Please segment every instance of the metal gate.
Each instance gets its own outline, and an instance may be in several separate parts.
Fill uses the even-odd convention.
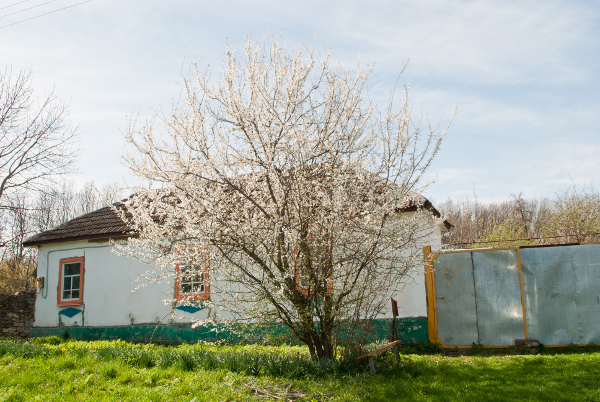
[[[534,247],[519,247],[500,249],[453,250],[431,255],[427,246],[425,249],[429,339],[446,347],[469,347],[474,344],[488,346],[512,346],[515,339],[536,339],[547,346],[600,343],[600,244],[584,244],[572,246]]]

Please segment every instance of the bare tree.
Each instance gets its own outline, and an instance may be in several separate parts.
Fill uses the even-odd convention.
[[[513,195],[507,201],[484,203],[478,202],[477,198],[461,200],[457,202],[450,200],[438,205],[439,209],[454,227],[449,235],[448,243],[453,247],[498,247],[574,243],[597,241],[600,237],[600,195],[592,186],[578,190],[574,185],[565,191],[557,193],[555,199],[525,199],[523,194]]]
[[[464,248],[469,247],[503,247],[509,245],[530,245],[534,244],[530,239],[540,236],[540,227],[547,214],[547,200],[525,199],[521,193],[506,201],[483,203],[476,198],[456,201],[449,200],[436,206],[453,226],[446,241],[452,247]]]
[[[0,293],[10,293],[21,290],[28,290],[33,286],[36,263],[36,254],[34,250],[23,247],[23,242],[27,236],[31,234],[31,229],[30,211],[26,192],[22,190],[18,191],[14,191],[5,196],[5,208],[1,211],[0,216],[2,220],[2,235],[3,241],[0,263]]]
[[[93,181],[85,183],[82,188],[77,187],[74,182],[65,180],[60,183],[47,187],[43,192],[37,192],[30,201],[31,204],[29,213],[32,220],[32,227],[34,231],[41,232],[66,222],[78,216],[89,213],[103,207],[109,206],[123,198],[123,190],[115,183],[107,184],[100,188],[95,185]]]
[[[35,198],[32,202],[33,215],[32,220],[32,227],[35,232],[42,232],[50,229],[58,224],[57,216],[60,207],[57,192],[53,189],[49,189],[45,191],[37,193]]]
[[[284,323],[300,341],[306,343],[312,356],[333,357],[335,337],[341,327],[375,317],[387,305],[390,295],[400,290],[408,272],[415,267],[421,255],[415,242],[430,235],[432,217],[421,212],[406,217],[399,214],[403,207],[420,203],[415,192],[423,189],[423,175],[439,148],[445,132],[412,120],[408,99],[403,99],[398,110],[393,107],[393,90],[386,110],[381,113],[369,101],[367,82],[371,69],[348,70],[330,61],[330,52],[318,58],[313,49],[287,50],[281,39],[267,38],[263,46],[249,39],[237,50],[228,45],[223,75],[215,83],[206,69],[184,79],[184,95],[169,114],[142,124],[133,120],[126,135],[135,152],[124,157],[133,174],[155,184],[154,189],[141,189],[125,203],[132,223],[140,235],[118,250],[154,264],[157,268],[146,276],[150,281],[197,278],[210,290],[210,299],[203,302],[230,314],[238,321]],[[180,271],[176,277],[174,265],[197,267],[194,273]],[[157,131],[157,119],[163,123]]]
[[[50,178],[75,171],[74,163],[77,151],[76,141],[76,130],[71,127],[68,115],[68,105],[55,97],[52,92],[41,97],[35,97],[31,82],[31,72],[24,71],[14,74],[9,69],[0,74],[0,207],[4,207],[4,195],[14,189],[39,189]]]
[[[96,190],[98,194],[98,200],[97,202],[98,208],[111,205],[123,199],[125,195],[123,187],[114,182],[106,184],[100,188],[96,187]]]
[[[36,262],[36,250],[29,248],[24,248],[22,243],[25,239],[33,234],[50,229],[78,216],[112,204],[121,198],[122,190],[115,184],[109,184],[99,189],[93,182],[88,182],[81,188],[77,188],[73,182],[64,181],[47,187],[43,191],[31,192],[20,189],[11,191],[4,195],[4,205],[0,212],[0,236],[3,240],[0,263],[0,293],[8,293],[29,289],[33,285]]]
[[[556,243],[577,243],[598,241],[600,238],[600,195],[596,189],[592,186],[578,190],[575,185],[565,191],[558,194],[551,204],[549,216],[542,223],[542,232],[544,236],[560,236],[553,241]]]

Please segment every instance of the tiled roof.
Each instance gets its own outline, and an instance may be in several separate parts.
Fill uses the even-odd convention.
[[[88,239],[113,237],[126,235],[132,231],[115,211],[110,207],[105,207],[73,219],[59,226],[35,235],[27,239],[23,243],[24,246],[33,246],[43,244]]]
[[[133,232],[114,210],[110,207],[105,207],[100,209],[73,219],[55,228],[37,234],[27,239],[23,243],[24,247],[33,246],[44,244],[89,239],[107,238],[123,236]],[[439,218],[440,214],[426,198],[421,195],[410,191],[411,199],[407,205],[396,210],[402,212],[414,211],[420,208],[430,211],[435,216]],[[448,230],[453,226],[448,222],[444,220],[443,224]],[[120,207],[123,205],[119,203],[115,206]]]

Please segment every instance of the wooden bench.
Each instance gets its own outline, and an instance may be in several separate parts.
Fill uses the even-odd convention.
[[[374,361],[373,357],[378,355],[386,351],[391,348],[393,348],[393,351],[396,355],[399,360],[400,358],[399,353],[401,341],[397,340],[381,347],[367,354],[357,357],[356,360],[360,360],[368,357],[368,361],[371,372],[374,376],[376,374],[376,370],[374,365]]]

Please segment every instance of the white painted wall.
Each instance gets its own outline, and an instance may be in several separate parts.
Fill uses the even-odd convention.
[[[46,287],[43,291],[38,290],[34,327],[54,327],[62,324],[68,326],[106,326],[157,323],[171,311],[171,306],[163,303],[164,299],[173,299],[173,284],[150,284],[132,293],[133,289],[138,285],[134,282],[140,274],[147,271],[149,267],[137,260],[113,254],[107,243],[91,243],[86,240],[81,241],[49,244],[40,246],[38,253],[38,276],[46,277]],[[70,319],[58,313],[66,307],[58,307],[59,260],[72,257],[84,257],[83,302],[82,306],[72,306],[84,310]],[[194,314],[194,317],[202,318],[207,313],[203,310]],[[174,319],[168,316],[163,322],[172,324]],[[176,322],[185,322],[190,320],[181,319]],[[179,311],[181,316],[187,314]]]
[[[399,317],[427,317],[427,308],[424,264],[418,263],[409,274],[401,291],[392,296],[398,303]],[[417,252],[422,256],[424,246],[431,246],[432,251],[436,252],[440,250],[442,245],[441,241],[442,235],[448,230],[441,224],[436,222],[429,217],[424,217],[423,220],[424,233],[414,246]],[[391,301],[389,307],[384,314],[377,317],[381,318],[392,318]],[[403,214],[406,218],[412,218],[414,213],[407,213]]]
[[[174,287],[173,283],[150,284],[132,292],[137,285],[134,281],[151,267],[135,259],[114,254],[107,242],[101,243],[84,240],[75,242],[54,243],[40,246],[38,250],[38,277],[45,277],[45,288],[37,293],[34,327],[77,326],[111,326],[137,324],[155,324],[165,317],[163,323],[188,322],[187,316],[203,320],[208,313],[208,308],[192,314],[176,311],[182,318],[175,319],[169,316],[171,305],[164,305],[164,299],[173,299]],[[66,307],[58,307],[59,260],[73,257],[84,257],[83,302],[82,306],[72,306],[84,310],[70,319],[58,313]],[[398,301],[400,317],[427,316],[424,270],[422,266],[416,266],[402,291],[393,296]],[[427,224],[432,228],[431,233],[414,246],[419,249],[428,244],[435,250],[441,248],[441,228],[430,219]],[[391,307],[380,317],[391,317]]]

